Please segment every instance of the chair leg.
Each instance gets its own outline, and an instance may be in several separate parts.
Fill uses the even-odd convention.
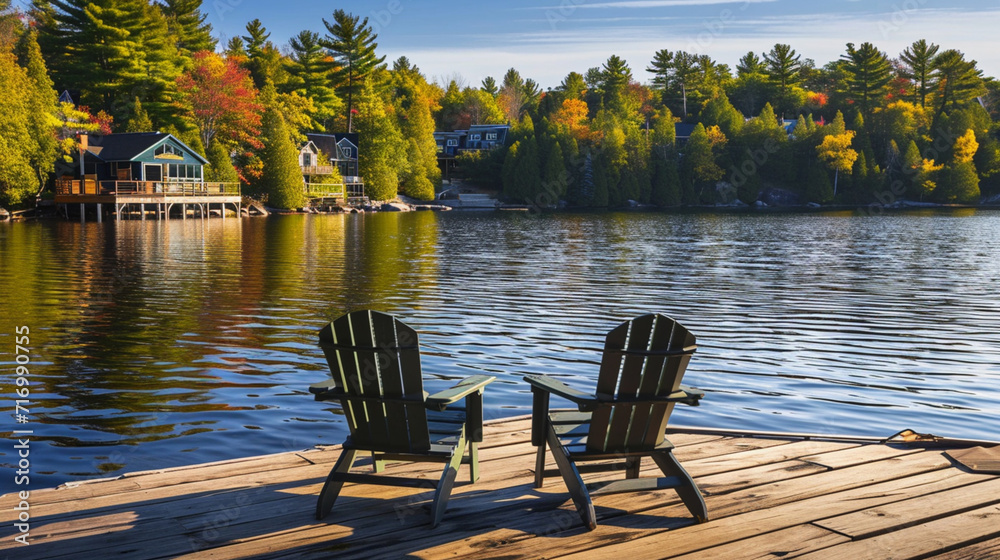
[[[545,461],[546,443],[543,439],[542,443],[538,447],[536,455],[535,475],[534,486],[536,488],[541,488],[543,484]]]
[[[547,438],[557,465],[580,516],[588,530],[593,530],[597,527],[596,516],[589,493],[575,465],[569,458],[553,428],[549,425],[547,433]]]
[[[380,458],[382,456],[372,451],[373,469],[374,473],[380,473],[384,471],[385,467],[385,460]]]
[[[436,527],[442,519],[450,497],[451,491],[464,455],[465,441],[463,437],[456,449],[454,454],[444,470],[436,490],[432,505],[432,527]]]
[[[667,477],[676,477],[681,480],[681,485],[675,488],[678,494],[698,523],[702,523],[708,520],[707,508],[701,493],[694,481],[673,455],[670,451],[651,454],[653,459]]]
[[[354,449],[344,449],[336,464],[330,472],[320,493],[317,504],[316,519],[321,520],[329,514],[340,492],[344,482],[338,475],[349,471],[357,455],[358,451]]]
[[[478,457],[478,442],[472,441],[467,445],[469,446],[470,466],[470,481],[474,483],[479,480]]]
[[[641,467],[641,455],[636,457],[630,457],[626,459],[625,468],[627,479],[634,479],[639,478]]]

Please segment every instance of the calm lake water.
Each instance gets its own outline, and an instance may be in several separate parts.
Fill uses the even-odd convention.
[[[1000,410],[1000,213],[965,210],[869,216],[848,213],[739,215],[632,213],[533,215],[518,213],[429,213],[276,217],[238,220],[95,223],[53,222],[0,224],[0,398],[1,462],[7,468],[17,463],[11,429],[31,429],[31,488],[48,487],[68,480],[292,450],[341,442],[347,431],[336,405],[314,402],[306,387],[328,375],[315,333],[325,323],[352,309],[373,308],[397,314],[420,333],[428,390],[445,388],[450,380],[481,372],[498,376],[485,395],[489,419],[530,413],[530,391],[520,377],[532,371],[557,375],[582,388],[592,388],[604,335],[622,320],[648,311],[677,317],[698,336],[699,347],[684,381],[708,392],[700,408],[677,407],[672,425],[888,436],[905,427],[955,437],[998,439]],[[21,324],[30,327],[31,393],[26,424],[15,424],[13,387],[14,331]],[[0,493],[12,490],[13,475],[0,480]]]

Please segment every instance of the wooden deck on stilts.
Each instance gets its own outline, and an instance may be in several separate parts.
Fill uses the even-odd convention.
[[[30,492],[30,547],[14,543],[15,496],[0,497],[0,555],[12,558],[107,558],[130,559],[171,558],[583,558],[792,559],[933,558],[937,559],[1000,558],[1000,476],[970,472],[945,456],[946,448],[784,437],[738,437],[691,433],[670,434],[679,459],[703,490],[711,521],[697,526],[672,490],[594,497],[600,526],[592,533],[584,530],[560,479],[547,479],[545,488],[533,489],[534,448],[529,443],[529,421],[523,418],[488,424],[480,454],[482,478],[477,484],[468,484],[468,466],[463,466],[442,525],[431,530],[427,508],[440,472],[437,465],[390,464],[385,475],[402,472],[428,478],[427,490],[347,484],[332,514],[320,523],[313,518],[316,496],[340,449],[334,447],[127,475],[115,479],[74,483],[55,489]],[[643,464],[644,475],[653,474],[653,464]]]

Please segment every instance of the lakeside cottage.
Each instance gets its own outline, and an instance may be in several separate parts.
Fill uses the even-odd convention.
[[[299,165],[302,172],[307,198],[312,199],[331,200],[338,199],[345,202],[365,200],[363,179],[359,175],[359,138],[357,133],[336,133],[332,134],[306,133],[307,141],[299,148]],[[333,174],[335,169],[342,178],[342,183],[328,183],[322,179]]]
[[[488,150],[505,145],[510,128],[510,125],[489,124],[471,125],[468,130],[457,130],[449,132],[435,132],[434,137],[437,144],[438,158],[455,158],[460,152]]]
[[[213,204],[218,204],[218,210],[224,218],[227,205],[231,205],[239,214],[241,201],[240,185],[236,183],[209,183],[204,180],[204,167],[209,161],[171,134],[158,132],[122,133],[99,136],[81,135],[79,161],[74,173],[66,172],[56,179],[55,204],[59,205],[68,217],[71,207],[79,204],[79,217],[84,218],[88,211],[88,205],[96,205],[96,218],[100,221],[105,210],[104,205],[113,205],[115,218],[137,213],[144,219],[148,210],[154,211],[156,218],[169,217],[172,209],[177,208],[182,218],[187,216],[189,208],[202,216],[210,215]]]

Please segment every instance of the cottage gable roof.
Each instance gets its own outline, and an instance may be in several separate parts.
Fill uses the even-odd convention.
[[[203,157],[171,134],[156,132],[146,132],[142,133],[120,133],[103,136],[94,136],[89,139],[88,151],[106,162],[134,161],[144,154],[164,144],[170,143],[176,146],[203,164],[207,164],[208,160]]]

